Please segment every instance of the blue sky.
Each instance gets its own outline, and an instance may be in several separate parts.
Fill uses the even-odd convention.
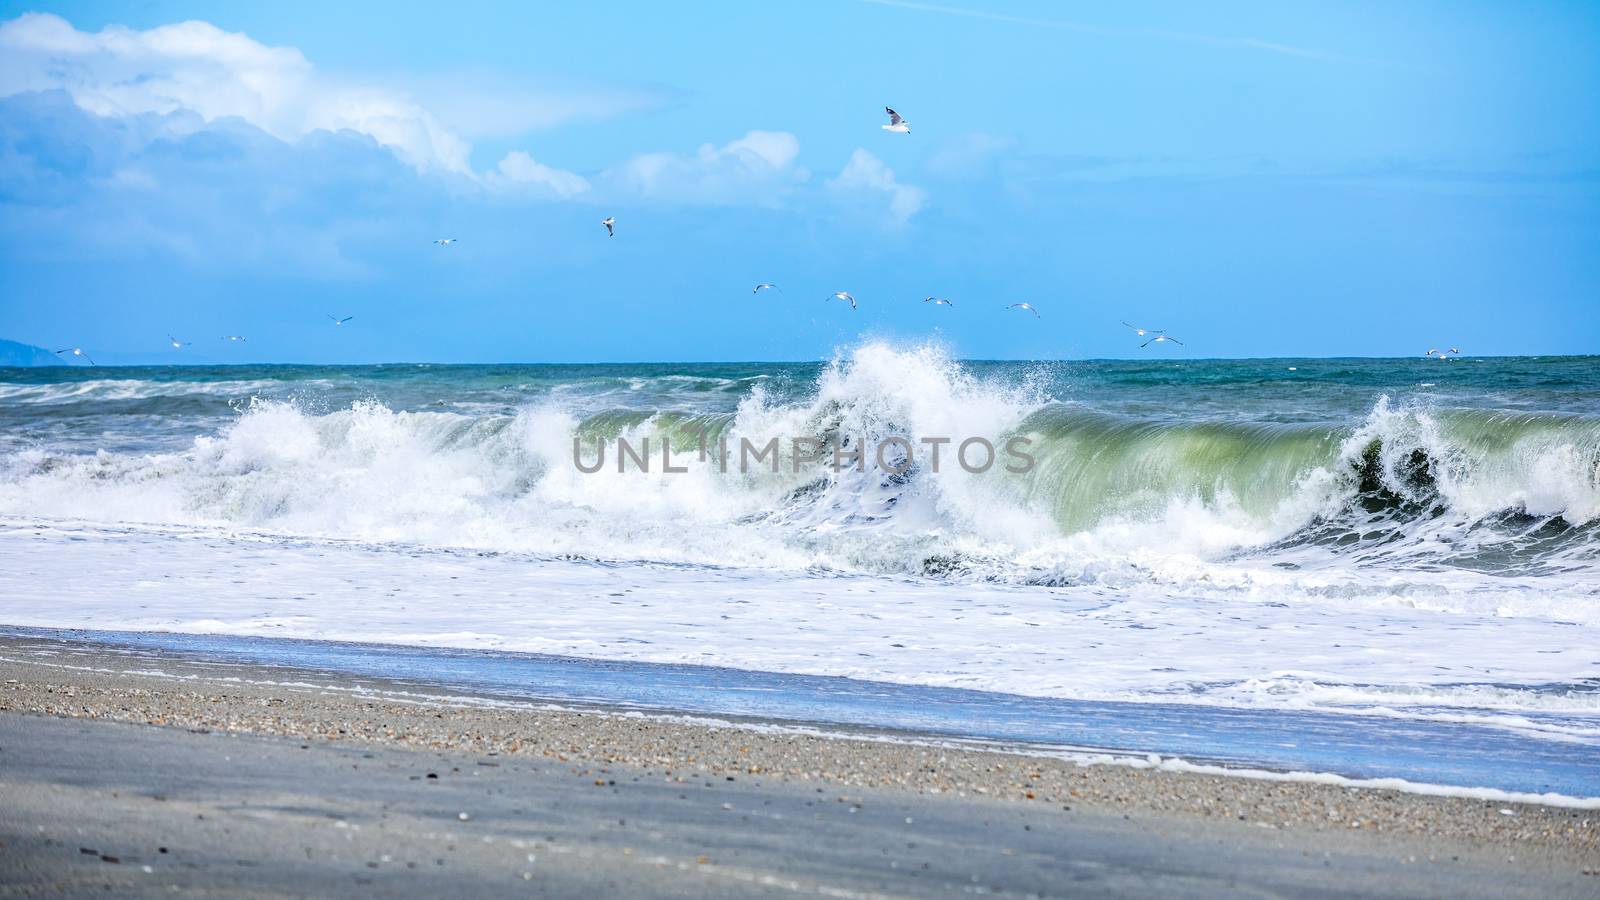
[[[737,360],[822,358],[865,337],[943,341],[965,358],[1412,355],[1443,344],[1482,354],[1595,353],[1600,346],[1600,8],[1592,3],[1121,4],[824,2],[805,4],[396,4],[0,3],[0,338],[89,349],[100,362]],[[1188,343],[1140,349],[1120,320],[1167,329]],[[913,122],[909,136],[880,130],[886,103]],[[854,292],[860,311],[822,300],[835,289]],[[1042,312],[1039,320],[1001,308],[1026,299]],[[953,308],[921,303],[930,293],[954,299]],[[751,297],[760,280],[784,290]],[[326,314],[357,317],[336,330]],[[194,346],[170,351],[169,332]],[[614,240],[598,223],[617,217]]]

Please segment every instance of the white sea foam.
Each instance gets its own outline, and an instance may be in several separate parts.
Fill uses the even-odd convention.
[[[610,429],[636,446],[652,439],[654,473],[615,470],[615,445],[602,471],[585,475],[573,465],[573,436],[606,428],[553,395],[509,415],[394,410],[371,400],[324,412],[286,401],[252,399],[234,421],[179,453],[68,455],[32,447],[0,458],[0,513],[109,521],[243,526],[320,537],[606,558],[884,573],[937,573],[953,578],[1121,584],[1129,577],[1277,590],[1286,582],[1238,555],[1287,540],[1320,521],[1340,519],[1358,489],[1356,470],[1367,464],[1393,497],[1423,506],[1437,501],[1445,514],[1355,521],[1347,529],[1386,533],[1358,556],[1395,563],[1506,542],[1503,531],[1478,527],[1482,518],[1509,511],[1583,526],[1600,517],[1600,425],[1451,418],[1381,402],[1355,431],[1342,436],[1104,422],[1028,387],[980,382],[935,348],[898,349],[869,343],[825,369],[809,397],[777,401],[756,380],[734,413],[715,421],[737,454],[739,440],[848,435],[873,445],[887,435],[1032,439],[1041,463],[1027,477],[962,472],[948,446],[937,474],[924,463],[907,479],[890,479],[869,460],[868,472],[829,473],[816,464],[795,473],[786,454],[780,472],[724,472],[686,447],[672,457],[688,474],[662,474],[658,448],[672,421],[646,411]],[[1288,579],[1319,592],[1338,590],[1357,555],[1324,540],[1273,548],[1269,560],[1319,572]],[[1542,556],[1544,568],[1595,570],[1593,534]],[[1432,462],[1429,485],[1407,482],[1408,460],[1420,452]],[[1385,597],[1427,589],[1404,579],[1374,592]],[[1559,597],[1569,586],[1558,578],[1541,583]],[[1572,615],[1591,617],[1587,593]]]
[[[0,522],[0,595],[7,597],[0,620],[10,625],[262,636],[504,650],[665,663],[689,663],[1072,698],[1176,702],[1266,708],[1372,712],[1393,717],[1473,722],[1548,738],[1595,740],[1600,734],[1596,692],[1580,685],[1600,669],[1600,644],[1585,640],[1583,627],[1541,618],[1497,619],[1396,606],[1372,608],[1330,602],[1287,606],[1276,600],[1210,597],[1199,590],[1060,588],[661,565],[617,565],[311,541],[186,529],[106,528],[9,520]]]
[[[256,399],[182,449],[148,453],[86,452],[89,446],[31,446],[0,455],[0,515],[11,517],[0,620],[14,624],[187,630],[515,649],[843,675],[1058,696],[1376,710],[1404,717],[1473,716],[1535,733],[1591,736],[1600,640],[1600,424],[1573,416],[1465,411],[1383,400],[1347,428],[1134,420],[1059,401],[1029,379],[981,379],[936,348],[868,343],[839,358],[801,395],[757,379],[666,377],[675,388],[744,389],[736,409],[597,409],[596,392],[640,393],[616,377],[591,390],[553,388],[507,413],[445,407],[395,408],[371,399],[328,409],[314,403]],[[922,466],[903,477],[810,467],[725,473],[680,440],[672,459],[686,474],[660,473],[659,444],[691,415],[730,441],[846,434],[872,442],[887,435],[1036,439],[1040,467],[1028,477]],[[572,463],[573,437],[651,439],[655,471],[581,473]],[[557,557],[644,563],[623,568],[552,562]],[[61,573],[95,573],[95,581],[62,586]],[[489,564],[453,550],[509,554]]]

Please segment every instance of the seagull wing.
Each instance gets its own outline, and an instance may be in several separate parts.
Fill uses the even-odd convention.
[[[1165,339],[1166,340],[1183,346],[1183,342],[1173,337],[1167,336]]]
[[[894,110],[886,106],[885,110],[890,118],[890,125],[901,125],[904,121],[903,117]]]

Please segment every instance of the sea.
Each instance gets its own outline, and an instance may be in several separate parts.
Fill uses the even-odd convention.
[[[1292,769],[1600,797],[1600,357],[1189,360],[963,361],[938,346],[865,341],[816,363],[66,367],[0,369],[0,626],[30,635],[88,635],[138,646],[373,670],[406,662],[405,677],[427,681],[430,666],[497,691],[756,716],[847,720],[862,727],[931,728],[951,735],[1108,748]],[[1427,767],[1488,746],[1499,748],[1468,774]],[[1312,733],[1373,735],[1361,752],[1304,739]],[[1383,747],[1408,740],[1420,769],[1385,767]],[[1109,710],[1114,724],[1060,726],[1059,717]],[[1257,729],[1229,746],[1229,722]]]

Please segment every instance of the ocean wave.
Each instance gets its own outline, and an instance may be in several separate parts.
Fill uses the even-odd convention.
[[[984,378],[937,349],[868,343],[826,365],[808,390],[773,391],[763,378],[670,378],[697,391],[738,389],[736,410],[606,407],[551,391],[504,415],[472,408],[397,410],[368,399],[330,410],[295,400],[250,399],[223,427],[178,452],[87,455],[34,446],[0,456],[0,513],[35,517],[259,528],[310,536],[547,554],[1044,584],[1122,585],[1158,581],[1243,592],[1279,591],[1307,602],[1352,594],[1444,609],[1483,600],[1452,596],[1450,578],[1395,575],[1457,571],[1513,579],[1555,575],[1548,589],[1591,582],[1600,566],[1600,420],[1572,415],[1437,408],[1381,398],[1360,421],[1330,425],[1179,421],[1108,412],[1053,396],[1042,378]],[[796,460],[791,438],[829,439],[872,447],[889,436],[1031,440],[1032,471],[974,473],[915,454],[903,472],[882,468],[870,452],[861,471]],[[780,439],[778,468],[722,469],[719,446]],[[617,470],[614,442],[620,437],[637,447],[652,439],[653,471]],[[574,463],[574,439],[589,450],[606,442],[614,453],[598,473],[582,473]],[[45,387],[94,398],[129,389],[93,381]],[[133,391],[243,392],[250,385],[227,383]],[[660,471],[662,441],[684,473]],[[1574,588],[1591,607],[1594,589]]]
[[[107,378],[35,383],[21,382],[0,382],[0,403],[37,405],[72,404],[87,401],[119,401],[201,396],[231,398],[248,397],[257,393],[283,389],[284,382],[270,379],[241,379],[205,381],[136,379],[111,379]],[[324,379],[292,383],[295,388],[308,391],[326,389],[332,384]]]

